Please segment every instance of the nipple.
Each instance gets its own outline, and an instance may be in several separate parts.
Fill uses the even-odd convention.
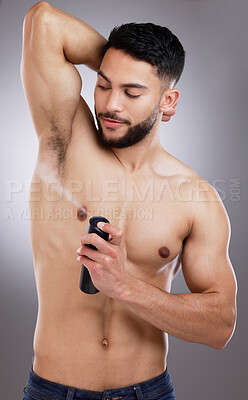
[[[166,247],[163,247],[159,248],[158,252],[161,257],[164,258],[168,258],[170,254],[170,252],[168,248]]]
[[[82,222],[82,221],[86,220],[87,216],[87,207],[85,206],[83,206],[79,208],[77,212],[77,216],[78,220]]]
[[[102,343],[102,345],[106,350],[109,346],[109,342],[107,338],[103,338]]]

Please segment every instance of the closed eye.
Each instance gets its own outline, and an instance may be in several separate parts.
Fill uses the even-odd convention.
[[[100,85],[99,83],[98,87],[103,90],[107,90],[110,88]]]
[[[127,91],[125,91],[125,93],[128,97],[133,98],[137,98],[141,96],[139,95],[132,95]]]
[[[134,99],[140,97],[140,95],[133,95],[131,94],[126,90],[124,91],[126,95],[130,98]],[[98,84],[98,87],[102,90],[106,91],[107,90],[111,88],[107,87],[106,87],[102,85]]]

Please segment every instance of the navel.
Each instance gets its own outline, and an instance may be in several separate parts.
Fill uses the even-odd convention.
[[[85,206],[83,206],[79,208],[77,212],[77,216],[78,220],[82,222],[83,221],[87,218],[87,207]]]
[[[168,258],[170,254],[170,252],[168,248],[166,247],[163,247],[159,248],[158,252],[161,257],[164,258]]]
[[[107,349],[109,346],[109,342],[107,338],[105,336],[102,341],[102,344],[103,348]]]

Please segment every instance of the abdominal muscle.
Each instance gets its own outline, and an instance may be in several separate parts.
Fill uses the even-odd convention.
[[[38,316],[34,339],[34,358],[33,369],[37,375],[54,382],[87,390],[101,391],[108,389],[131,385],[154,377],[162,373],[166,367],[166,356],[168,348],[166,334],[137,317],[115,300],[100,293],[93,295],[85,295],[81,291],[80,295],[86,299],[84,307],[79,308],[74,300],[67,306],[62,302],[56,305],[40,303]]]

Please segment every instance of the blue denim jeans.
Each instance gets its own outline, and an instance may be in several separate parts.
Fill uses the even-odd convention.
[[[167,369],[161,374],[153,378],[128,386],[112,389],[107,389],[103,391],[96,391],[80,389],[56,383],[40,377],[35,373],[31,367],[27,383],[24,389],[24,396],[23,400],[174,400],[176,399],[172,382],[169,373]]]

